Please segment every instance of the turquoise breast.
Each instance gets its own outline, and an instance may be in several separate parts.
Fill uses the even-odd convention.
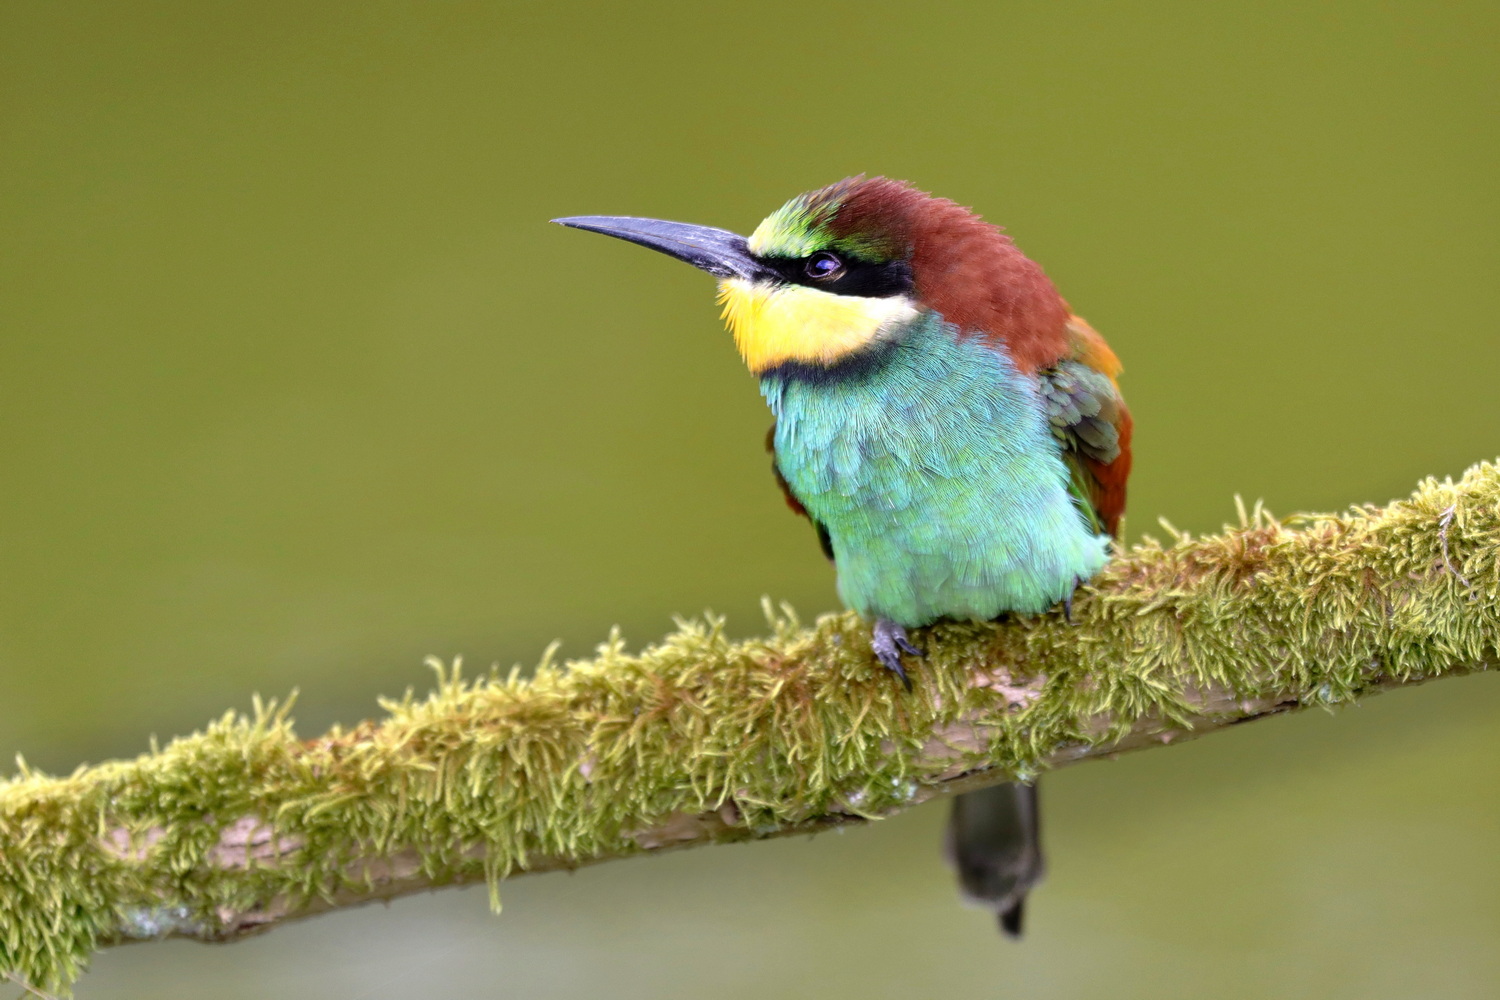
[[[811,380],[783,373],[762,378],[762,391],[777,419],[774,446],[779,469],[812,518],[826,529],[834,552],[840,596],[856,612],[911,627],[942,618],[989,619],[1008,611],[1035,613],[1050,608],[1105,565],[1109,540],[1092,532],[1068,489],[1069,476],[1057,441],[1049,431],[1035,380],[1019,372],[1004,353],[972,338],[964,339],[929,311],[872,361],[842,374]]]

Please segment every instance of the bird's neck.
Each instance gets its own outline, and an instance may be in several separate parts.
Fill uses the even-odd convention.
[[[954,362],[953,350],[959,339],[958,331],[935,312],[923,309],[906,322],[894,325],[881,336],[829,363],[812,363],[788,360],[757,373],[763,394],[774,411],[787,392],[811,391],[815,394],[884,393],[888,382],[893,379],[903,382],[913,379],[936,384],[945,380],[948,367]]]

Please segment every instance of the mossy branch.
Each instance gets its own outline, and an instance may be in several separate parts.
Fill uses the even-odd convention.
[[[180,936],[226,941],[308,914],[447,884],[489,880],[683,846],[785,835],[884,816],[935,797],[1130,748],[1164,744],[1256,717],[1311,705],[1335,705],[1381,689],[1493,667],[1500,648],[1500,470],[1482,463],[1456,484],[1425,481],[1408,501],[1280,523],[1258,509],[1218,536],[1138,545],[1076,597],[1070,623],[1058,614],[1000,624],[947,624],[924,631],[911,695],[872,661],[866,627],[846,613],[801,628],[788,610],[773,616],[771,637],[734,643],[717,620],[688,624],[636,656],[615,636],[591,660],[554,665],[550,652],[531,678],[493,676],[469,683],[439,664],[439,687],[426,698],[384,703],[385,718],[301,742],[282,708],[257,704],[253,719],[233,716],[133,761],[104,763],[58,779],[22,770],[0,788],[0,971],[43,989],[65,989],[95,948],[123,940]]]

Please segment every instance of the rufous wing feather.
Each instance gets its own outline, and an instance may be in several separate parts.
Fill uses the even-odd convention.
[[[1131,465],[1132,420],[1116,381],[1122,366],[1103,338],[1076,315],[1069,320],[1070,354],[1037,374],[1052,431],[1063,447],[1063,454],[1073,475],[1073,491],[1087,507],[1100,530],[1117,537],[1126,502],[1126,485]]]

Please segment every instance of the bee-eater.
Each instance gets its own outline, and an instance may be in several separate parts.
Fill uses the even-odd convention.
[[[1034,615],[1071,600],[1073,590],[1103,567],[1124,509],[1132,423],[1116,382],[1121,364],[1102,338],[1070,309],[1040,267],[1021,253],[1001,230],[965,208],[891,179],[857,177],[796,197],[767,217],[748,238],[721,229],[632,217],[585,216],[554,220],[660,251],[717,276],[726,321],[775,418],[770,437],[774,471],[792,510],[809,517],[835,570],[843,602],[871,622],[875,657],[910,687],[901,655],[920,655],[906,631],[941,619],[990,620],[1011,612]],[[957,797],[947,833],[949,854],[966,896],[994,910],[1007,934],[1020,936],[1025,895],[1042,876],[1035,786],[1011,783]]]

